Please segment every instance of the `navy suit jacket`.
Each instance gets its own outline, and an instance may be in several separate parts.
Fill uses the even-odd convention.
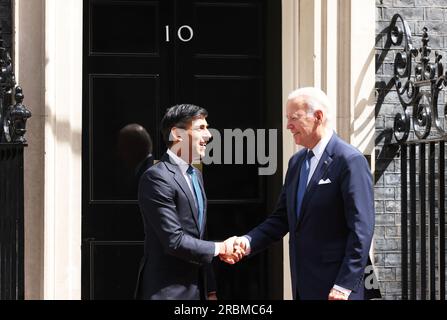
[[[342,140],[334,133],[323,154],[307,187],[298,220],[296,200],[300,169],[308,149],[301,150],[290,159],[284,185],[275,210],[263,223],[248,233],[252,252],[255,253],[265,248],[273,242],[281,239],[289,232],[289,244],[292,285],[294,299],[327,299],[331,289],[335,284],[353,291],[349,299],[364,299],[363,277],[374,230],[374,207],[372,177],[368,164],[364,156],[356,149]],[[322,180],[330,179],[331,183],[326,184],[318,184]]]
[[[164,154],[161,161],[152,166],[142,175],[139,185],[138,199],[143,218],[145,235],[144,254],[140,267],[137,289],[137,298],[148,299],[171,299],[194,300],[206,298],[208,278],[210,280],[211,264],[215,251],[215,243],[204,240],[204,227],[200,232],[198,224],[198,214],[192,193],[180,169],[170,158],[168,154]],[[198,173],[204,199],[204,210],[203,225],[206,225],[206,199],[201,172]]]

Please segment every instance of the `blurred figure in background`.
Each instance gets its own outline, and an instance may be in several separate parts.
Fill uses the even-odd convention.
[[[134,175],[134,194],[136,198],[139,178],[146,170],[153,165],[154,159],[152,154],[153,146],[152,140],[149,134],[143,126],[135,123],[132,123],[125,126],[119,131],[117,144],[118,156],[123,162],[127,169],[132,170]]]

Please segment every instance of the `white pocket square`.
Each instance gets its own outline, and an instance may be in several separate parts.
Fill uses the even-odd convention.
[[[319,185],[323,185],[332,183],[331,182],[331,181],[329,178],[325,180],[321,179],[318,184]]]

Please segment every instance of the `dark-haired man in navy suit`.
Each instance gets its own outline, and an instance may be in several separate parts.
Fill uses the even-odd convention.
[[[340,139],[332,130],[332,106],[325,93],[315,88],[302,88],[291,93],[286,107],[287,119],[287,128],[292,133],[295,143],[304,147],[290,159],[284,185],[275,210],[266,220],[243,237],[237,238],[234,245],[243,248],[246,254],[254,254],[264,249],[273,242],[282,239],[289,231],[290,243],[289,248],[293,298],[298,299],[361,300],[365,298],[364,275],[374,230],[374,207],[372,177],[366,158],[357,149]]]
[[[213,242],[205,240],[207,201],[201,173],[191,165],[199,162],[205,156],[206,145],[211,137],[206,119],[208,114],[205,109],[191,104],[180,104],[168,109],[162,120],[161,126],[162,134],[168,149],[159,162],[150,167],[142,176],[139,183],[138,198],[143,218],[145,235],[144,256],[141,263],[137,287],[137,299],[163,300],[170,299],[193,300],[216,299],[215,287],[210,262],[218,255],[224,260],[232,263],[240,259],[241,255],[233,252],[233,242]]]

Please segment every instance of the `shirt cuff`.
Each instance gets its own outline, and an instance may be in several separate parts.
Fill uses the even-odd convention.
[[[246,248],[245,252],[245,256],[250,254],[251,250],[250,243],[249,239],[245,236],[242,236],[241,239],[244,243]]]
[[[348,298],[351,293],[353,291],[339,286],[338,285],[334,285],[333,288],[343,293],[344,293]]]
[[[215,243],[215,250],[214,257],[218,256],[220,251],[219,248],[219,244],[217,243]]]

